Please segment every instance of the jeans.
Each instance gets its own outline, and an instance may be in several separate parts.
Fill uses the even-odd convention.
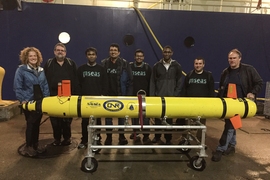
[[[236,132],[230,120],[231,119],[225,119],[224,131],[223,132],[221,137],[219,141],[220,144],[218,146],[216,150],[218,151],[222,151],[222,152],[226,151],[229,145],[234,147],[236,144]]]

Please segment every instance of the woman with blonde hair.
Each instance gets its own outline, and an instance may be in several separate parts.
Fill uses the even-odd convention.
[[[25,47],[21,52],[19,57],[20,57],[21,64],[16,71],[14,79],[14,89],[17,99],[23,104],[29,101],[42,99],[44,97],[49,96],[49,90],[48,85],[43,68],[40,66],[43,59],[41,53],[37,48],[33,47]],[[42,116],[41,112],[23,110],[27,124],[25,133],[26,139],[26,143],[24,148],[21,154],[32,157],[37,156],[37,154],[45,152],[45,148],[40,148],[38,144],[39,136],[39,128]]]

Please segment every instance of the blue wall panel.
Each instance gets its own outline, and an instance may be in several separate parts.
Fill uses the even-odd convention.
[[[113,42],[119,43],[121,50],[121,56],[130,61],[134,60],[134,51],[138,48],[145,50],[145,60],[152,66],[161,56],[161,50],[137,13],[134,9],[124,8],[91,7],[87,6],[61,5],[57,4],[29,3],[23,2],[23,11],[0,11],[0,66],[5,67],[6,73],[3,84],[2,95],[3,99],[16,99],[12,89],[14,74],[19,62],[19,52],[25,47],[30,46],[34,46],[40,49],[43,55],[44,61],[53,56],[53,47],[58,41],[58,34],[63,31],[70,33],[71,40],[67,45],[67,56],[75,60],[78,66],[86,62],[84,52],[87,47],[92,46],[98,48],[98,61],[108,56],[109,45]],[[167,45],[171,45],[174,50],[173,58],[177,60],[182,65],[185,72],[189,72],[193,67],[193,60],[198,56],[203,56],[206,60],[206,69],[212,71],[216,82],[219,81],[220,74],[223,69],[228,66],[227,57],[228,52],[234,48],[238,48],[243,54],[242,62],[253,65],[259,71],[265,82],[270,80],[270,16],[266,15],[258,15],[204,12],[153,10],[148,10],[144,9],[140,10],[162,46]],[[195,40],[195,46],[191,48],[185,48],[183,41],[187,36],[192,36]],[[126,46],[123,42],[123,38],[126,34],[130,34],[134,36],[135,40],[131,46]],[[260,96],[264,96],[264,90]]]

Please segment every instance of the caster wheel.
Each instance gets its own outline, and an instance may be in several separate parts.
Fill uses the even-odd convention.
[[[187,148],[186,148],[182,148],[180,149],[176,149],[182,153],[188,153],[192,150]],[[184,139],[185,140],[181,140],[179,143],[179,145],[190,145],[190,142],[189,141]]]
[[[191,158],[190,161],[191,168],[198,171],[202,171],[204,170],[206,166],[206,162],[205,160],[201,158],[201,160],[202,161],[198,162],[199,156],[195,156]]]
[[[98,153],[102,150],[97,148],[96,148],[91,150],[93,151],[91,152]],[[101,141],[95,141],[95,143],[93,144],[98,145],[103,145],[99,142]]]
[[[92,149],[92,152],[97,153],[98,153],[102,150],[100,149]]]
[[[97,160],[95,158],[91,158],[91,163],[90,167],[89,167],[87,162],[88,158],[84,158],[84,159],[81,164],[81,170],[85,172],[90,173],[95,172],[97,170],[98,164]]]

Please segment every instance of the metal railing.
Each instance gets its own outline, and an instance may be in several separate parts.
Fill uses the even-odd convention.
[[[94,6],[118,7],[128,8],[133,6],[137,8],[146,9],[159,9],[172,10],[195,11],[221,12],[239,13],[266,14],[270,14],[270,0],[265,0],[260,4],[258,6],[258,0],[199,0],[22,0],[27,2],[44,3],[67,4],[79,5]]]

